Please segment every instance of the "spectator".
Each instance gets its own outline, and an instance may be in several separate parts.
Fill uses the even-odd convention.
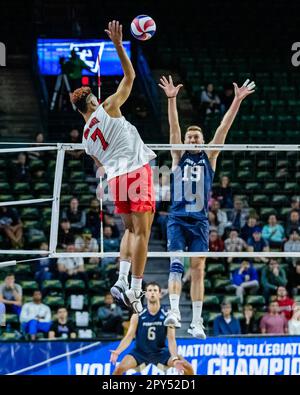
[[[298,210],[292,210],[289,214],[289,218],[287,222],[285,227],[286,231],[286,235],[289,236],[293,230],[296,230],[298,233],[299,235],[300,229],[300,214]]]
[[[269,251],[269,247],[267,242],[262,238],[262,232],[261,228],[257,226],[258,227],[254,227],[252,236],[248,239],[247,244],[248,244],[248,248],[247,248],[249,252],[267,252]],[[268,262],[268,259],[264,257],[260,257],[262,258],[254,258],[254,261],[259,262]]]
[[[263,226],[262,235],[263,238],[269,243],[271,248],[281,248],[283,243],[285,240],[285,234],[284,229],[281,225],[277,223],[277,219],[275,214],[271,214],[268,220],[268,224]]]
[[[232,314],[232,308],[231,303],[224,301],[221,306],[221,312],[222,314],[216,317],[213,324],[213,331],[215,336],[224,335],[236,335],[241,333],[240,325],[239,320],[233,317]]]
[[[291,229],[289,236],[289,240],[284,243],[284,251],[287,252],[300,252],[300,242],[299,231],[295,229]]]
[[[70,221],[66,218],[65,218],[60,221],[60,226],[58,234],[58,248],[66,249],[68,244],[74,243],[75,241],[75,237],[73,231],[72,229],[71,231],[71,225]]]
[[[84,252],[97,252],[99,251],[99,247],[98,243],[96,239],[92,237],[92,233],[89,228],[85,228],[82,233],[81,236],[78,236],[75,241],[75,248],[77,251]],[[89,257],[89,263],[99,263],[99,258],[95,257],[91,257],[90,259]]]
[[[76,338],[76,330],[74,324],[70,321],[68,319],[68,312],[66,308],[64,307],[60,307],[57,311],[57,320],[52,323],[48,336],[49,339],[61,338],[65,339],[69,338],[74,339]]]
[[[25,153],[19,153],[12,172],[11,173],[12,178],[14,182],[17,182],[30,183],[31,179],[31,176],[28,164],[27,163],[27,157]]]
[[[218,226],[220,225],[217,217],[215,213],[211,211],[208,212],[209,227],[209,231],[216,231],[219,236],[222,236],[224,231],[222,226]]]
[[[105,252],[115,252],[119,250],[119,243],[120,245],[119,239],[113,238],[112,235],[113,234],[111,226],[104,226],[103,235],[103,244]]]
[[[214,252],[220,252],[224,251],[224,243],[223,241],[218,234],[216,230],[212,230],[209,234],[209,251]]]
[[[248,209],[244,208],[243,206],[243,202],[239,199],[235,199],[234,202],[234,208],[229,212],[228,216],[229,226],[236,229],[237,229],[239,232],[246,223],[246,219],[248,215]]]
[[[228,176],[222,176],[220,180],[220,185],[213,189],[213,198],[219,201],[220,203],[220,207],[223,208],[229,209],[233,208],[233,193],[232,189],[230,185],[230,181]]]
[[[23,225],[18,214],[16,210],[6,207],[2,206],[0,209],[0,230],[9,240],[13,248],[17,249],[22,248],[24,243],[23,238]]]
[[[84,252],[98,252],[99,248],[98,243],[96,239],[92,237],[92,233],[89,228],[84,228],[81,234],[81,236],[76,237],[75,244],[75,248],[77,251]]]
[[[268,263],[263,268],[261,272],[261,284],[263,289],[263,293],[268,303],[270,295],[274,295],[277,291],[278,287],[283,286],[285,287],[287,283],[286,275],[284,269],[280,267],[276,259],[270,259]]]
[[[82,257],[69,257],[67,258],[59,258],[57,262],[58,267],[59,277],[63,284],[69,279],[81,279],[87,283],[87,278],[84,267],[84,261]],[[68,244],[66,252],[71,253],[75,252],[75,244]]]
[[[214,87],[212,83],[208,83],[205,89],[202,91],[201,96],[200,102],[201,102],[200,106],[202,114],[205,115],[205,114],[218,113],[220,112],[220,100],[214,89]]]
[[[42,285],[43,281],[47,280],[51,280],[53,278],[54,266],[54,259],[50,258],[46,258],[45,255],[49,255],[47,253],[45,254],[41,253],[40,255],[42,259],[36,262],[35,266],[36,270],[35,275],[35,279],[39,284],[40,288]],[[40,246],[40,250],[49,251],[49,247],[47,243],[43,242]]]
[[[291,266],[290,271],[289,269],[289,274],[288,279],[289,277],[288,284],[288,288],[291,295],[295,296],[300,294],[300,260],[297,260],[295,264],[295,266]]]
[[[226,212],[220,209],[220,202],[216,200],[214,200],[212,201],[211,210],[212,212],[217,215],[218,223],[220,235],[223,236],[225,229],[228,225],[228,221]]]
[[[80,144],[82,143],[81,138],[81,136],[78,129],[77,128],[73,128],[70,132],[68,137],[66,143],[76,144]],[[72,151],[68,150],[66,152],[67,156],[66,159],[73,160],[79,159],[84,153],[84,150],[76,150]]]
[[[42,332],[46,334],[49,332],[51,325],[51,312],[50,307],[42,303],[42,296],[41,291],[35,290],[33,293],[33,298],[32,302],[25,303],[22,308],[20,319],[22,330],[25,334],[30,334],[31,340],[35,340],[38,332]]]
[[[15,283],[15,278],[14,274],[7,274],[4,281],[0,286],[0,302],[5,304],[6,313],[10,313],[20,315],[22,303],[22,287],[18,284]]]
[[[113,215],[108,214],[104,214],[104,226],[110,226],[112,230],[112,238],[119,238],[120,236],[120,232],[118,226],[115,224]]]
[[[230,84],[226,84],[224,87],[224,89],[220,96],[221,108],[221,113],[224,114],[226,113],[230,106],[234,98],[234,91],[233,86],[230,82]]]
[[[72,128],[69,134],[68,141],[66,142],[74,144],[81,143],[81,138],[79,130],[76,128]]]
[[[300,213],[300,197],[294,196],[291,200],[291,211],[298,211],[299,215]],[[290,212],[288,215],[287,221],[289,221],[290,217]]]
[[[255,293],[259,287],[258,276],[257,272],[253,266],[246,260],[241,261],[240,269],[235,270],[232,275],[232,285],[236,290],[236,294],[240,299],[240,303],[243,304],[244,299],[244,295],[247,290],[250,293]]]
[[[252,237],[253,233],[253,231],[257,228],[257,221],[256,217],[250,216],[249,216],[246,223],[245,224],[242,228],[241,231],[241,237],[247,244],[248,242],[248,240]]]
[[[86,214],[86,227],[88,227],[92,232],[92,236],[97,239],[99,238],[100,232],[100,205],[99,200],[95,198],[91,200],[90,206]]]
[[[105,306],[103,306],[98,309],[97,316],[100,322],[101,326],[103,332],[108,333],[115,333],[121,335],[123,334],[122,317],[122,312],[121,308],[114,303],[112,295],[108,292],[105,296]]]
[[[298,305],[294,305],[292,318],[289,320],[288,325],[288,331],[289,335],[300,335],[300,306]]]
[[[78,199],[75,197],[70,200],[70,207],[66,209],[64,209],[62,215],[62,219],[67,219],[70,221],[71,225],[71,229],[74,231],[81,231],[86,225],[86,212],[83,210],[79,208],[79,203]]]
[[[276,299],[278,303],[279,307],[279,312],[284,314],[287,320],[291,319],[293,310],[293,307],[295,303],[293,299],[289,298],[286,288],[283,286],[279,286],[277,289],[277,297]]]
[[[232,229],[229,234],[229,239],[228,237],[225,241],[225,251],[230,252],[242,252],[242,251],[247,249],[247,245],[244,240],[239,237],[238,236],[238,232],[236,229]],[[232,262],[233,258],[231,257],[230,256],[227,260],[228,263]]]
[[[244,334],[255,334],[259,332],[259,328],[258,323],[254,316],[254,310],[252,305],[250,304],[246,304],[243,308],[243,317],[240,322],[241,329],[241,333]]]
[[[28,156],[29,156],[30,159],[39,159],[43,160],[48,156],[48,152],[46,151],[31,151]],[[41,132],[37,132],[35,136],[35,144],[32,146],[37,147],[42,146],[42,145],[44,142],[44,134]]]
[[[284,315],[279,314],[279,306],[277,301],[271,301],[269,304],[269,313],[266,313],[262,318],[260,322],[260,327],[261,333],[266,334],[280,334],[282,335],[287,333],[288,326],[288,322],[285,317]]]

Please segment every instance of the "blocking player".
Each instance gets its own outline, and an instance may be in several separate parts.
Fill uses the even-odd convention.
[[[207,252],[209,243],[208,203],[219,152],[218,150],[200,151],[182,151],[172,150],[172,203],[167,228],[168,250],[173,252],[180,251],[199,252],[199,257],[191,258],[191,295],[193,311],[191,324],[188,333],[197,338],[206,339],[203,325],[202,310],[204,295],[204,280],[205,258],[201,257],[201,252]],[[169,286],[169,296],[171,308],[165,321],[165,326],[181,327],[180,319],[179,302],[181,291],[181,280],[184,269],[182,257],[172,257],[170,263]],[[241,88],[234,82],[235,97],[229,109],[223,118],[210,144],[224,144],[228,132],[237,114],[242,101],[249,95],[254,92],[255,84],[247,79]],[[171,75],[168,80],[163,76],[160,80],[159,86],[163,89],[168,99],[168,116],[170,128],[170,144],[182,144],[181,133],[178,117],[176,99],[178,93],[182,85],[174,86]],[[184,144],[204,144],[203,130],[198,126],[187,127],[184,138]]]
[[[141,300],[142,294],[142,279],[146,262],[149,237],[155,209],[155,197],[153,188],[152,171],[149,162],[156,157],[155,153],[144,144],[135,126],[128,122],[122,114],[120,108],[130,95],[135,77],[135,72],[131,62],[122,44],[122,25],[117,21],[111,21],[106,32],[114,44],[121,63],[124,75],[116,92],[110,96],[100,105],[89,87],[82,87],[74,91],[71,95],[71,99],[86,122],[83,135],[83,144],[87,154],[91,155],[99,168],[104,168],[107,175],[109,187],[115,202],[115,212],[121,214],[125,227],[125,233],[122,239],[120,249],[120,274],[118,280],[111,290],[112,294],[117,301],[122,302],[137,313],[143,310]],[[127,279],[132,261],[132,277],[130,290]]]

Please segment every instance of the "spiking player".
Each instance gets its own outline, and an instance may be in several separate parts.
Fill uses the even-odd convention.
[[[115,375],[121,375],[130,369],[133,369],[143,364],[163,365],[169,367],[174,367],[180,372],[186,375],[194,375],[193,367],[187,361],[177,354],[177,348],[174,328],[165,328],[164,323],[166,313],[160,305],[161,289],[157,282],[152,282],[147,285],[146,290],[147,307],[139,314],[133,314],[130,321],[130,325],[126,335],[120,343],[117,349],[111,351],[111,357],[110,361],[115,365],[119,355],[129,347],[134,338],[136,339],[135,348],[124,357],[113,373]],[[166,339],[168,339],[168,348],[166,345]]]
[[[124,75],[116,92],[110,96],[100,105],[89,87],[81,87],[73,92],[71,99],[86,122],[83,135],[83,144],[87,153],[92,156],[98,167],[104,167],[111,192],[115,202],[115,212],[121,214],[125,227],[125,233],[121,241],[120,252],[121,259],[119,279],[110,291],[115,299],[124,303],[136,313],[141,312],[143,308],[141,303],[142,291],[142,279],[146,262],[149,237],[155,209],[155,197],[153,187],[152,170],[148,162],[157,156],[144,144],[136,128],[123,117],[120,108],[130,95],[135,77],[135,72],[122,44],[122,25],[117,21],[111,21],[106,32],[113,43],[120,59]],[[131,286],[129,290],[127,277],[132,263],[132,275]]]
[[[173,151],[171,152],[172,160],[172,203],[167,228],[168,250],[173,252],[180,251],[199,252],[199,257],[191,258],[191,295],[193,310],[192,321],[188,332],[197,338],[205,339],[202,315],[202,308],[204,296],[204,280],[205,258],[201,257],[201,252],[207,252],[209,239],[208,203],[219,151]],[[180,319],[179,302],[181,291],[181,278],[184,270],[183,259],[179,257],[173,257],[170,262],[169,289],[170,309],[164,325],[181,327]],[[216,131],[213,140],[208,144],[224,144],[228,132],[237,114],[242,101],[249,95],[254,92],[255,84],[247,79],[240,89],[234,82],[235,98]],[[168,80],[163,76],[160,80],[159,86],[163,89],[168,99],[168,116],[170,128],[170,144],[182,144],[181,137],[181,131],[178,118],[176,97],[182,85],[174,86],[171,75]],[[183,144],[205,144],[202,129],[198,126],[189,126],[186,131]]]

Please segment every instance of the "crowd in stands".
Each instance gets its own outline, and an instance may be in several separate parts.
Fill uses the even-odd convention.
[[[200,97],[200,103],[199,108],[202,120],[207,116],[205,115],[220,113],[224,115],[229,108],[234,98],[234,92],[232,84],[225,84],[222,92],[219,95],[215,90],[213,83],[209,82],[206,86],[202,91]]]
[[[7,324],[0,330],[15,333],[17,337],[34,340],[40,336],[52,339],[61,337],[82,338],[105,335],[112,337],[124,334],[123,321],[128,319],[128,312],[122,310],[105,294],[116,280],[112,272],[117,273],[119,261],[112,258],[108,259],[72,257],[66,257],[58,259],[48,258],[46,253],[49,249],[47,233],[45,229],[42,215],[45,205],[37,209],[33,205],[33,210],[37,210],[40,230],[39,244],[35,244],[40,251],[39,260],[22,269],[9,273],[3,270],[0,282],[0,303],[5,305]],[[100,247],[100,201],[89,191],[91,198],[89,202],[81,203],[81,191],[66,203],[62,204],[59,225],[57,251],[70,253],[81,252],[98,252]],[[28,218],[22,218],[24,209],[0,206],[0,249],[32,249],[32,234],[37,231],[35,223],[29,231],[26,222]],[[13,186],[20,185],[27,192],[32,192],[37,178],[46,175],[48,162],[51,158],[55,163],[55,156],[43,152],[20,153],[12,161],[14,168],[13,179],[7,181]],[[103,207],[103,246],[105,252],[119,251],[121,232],[110,209]],[[83,151],[66,151],[66,167],[70,161],[82,160]],[[78,129],[72,129],[67,140],[78,144],[80,138]],[[36,136],[36,144],[43,144],[44,136],[39,132]],[[17,322],[9,320],[13,317],[17,317]],[[32,166],[32,162],[39,163],[36,167]],[[89,328],[94,328],[90,334]],[[83,188],[89,185],[85,183]]]
[[[213,332],[214,336],[225,335],[253,334],[300,335],[300,306],[287,296],[287,292],[285,287],[278,287],[277,295],[269,302],[267,312],[263,314],[259,320],[255,318],[255,310],[251,304],[245,304],[243,307],[243,312],[241,320],[237,318],[233,315],[232,308],[232,304],[225,299],[221,306],[221,314],[216,317],[213,322]]]

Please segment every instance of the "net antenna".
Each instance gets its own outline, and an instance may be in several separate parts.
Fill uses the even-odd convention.
[[[105,45],[105,44],[103,41],[100,45],[99,51],[97,57],[97,77],[98,95],[98,99],[99,105],[101,102],[101,61]]]
[[[100,202],[100,211],[99,215],[100,223],[100,250],[102,254],[104,252],[103,239],[103,219],[104,221],[103,212],[103,195],[102,191],[103,185],[103,178],[100,170],[99,173],[99,186],[100,190],[97,196]],[[97,57],[97,75],[98,97],[98,102],[100,105],[101,101],[101,61],[105,45],[104,41],[100,46],[99,51]]]

